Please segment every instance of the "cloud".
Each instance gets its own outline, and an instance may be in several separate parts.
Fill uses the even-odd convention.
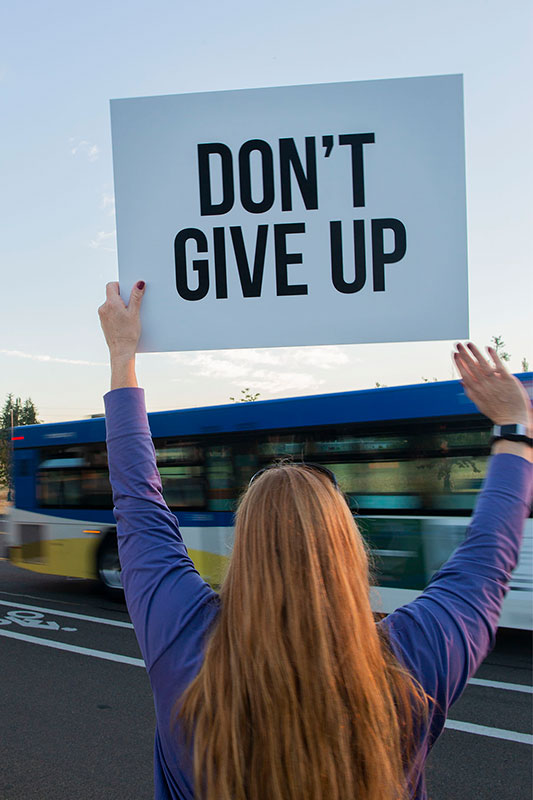
[[[225,380],[235,387],[248,386],[252,389],[273,396],[281,393],[317,391],[326,381],[325,372],[349,364],[351,360],[341,347],[333,346],[315,346],[288,348],[209,351],[168,354],[173,362],[183,366],[197,376]]]
[[[100,206],[104,211],[107,211],[109,216],[113,216],[115,211],[115,200],[114,195],[104,192],[102,195]]]
[[[103,231],[99,231],[94,239],[90,240],[89,246],[94,249],[100,249],[109,252],[116,252],[116,242],[115,238],[116,234],[115,230],[107,233]]]
[[[79,153],[86,155],[89,161],[93,162],[97,160],[100,153],[100,149],[97,145],[85,140],[79,140],[76,142],[75,138],[70,138],[69,142],[71,155],[75,156]]]
[[[229,381],[233,385],[238,388],[249,385],[253,390],[272,395],[280,393],[314,391],[324,383],[326,379],[315,373],[305,372],[293,368],[302,366],[298,352],[282,351],[248,350],[246,351],[217,351],[169,354],[174,362],[184,366],[198,376]],[[331,358],[317,359],[319,368],[326,369],[336,365]],[[308,360],[309,365],[318,366],[313,360]],[[294,348],[298,351],[302,348]]]
[[[41,362],[52,363],[60,363],[73,365],[94,366],[107,366],[106,362],[93,362],[84,360],[60,358],[48,355],[31,354],[16,350],[12,350],[0,349],[0,354],[15,357],[29,359]]]
[[[174,361],[194,366],[201,365],[205,359],[214,359],[213,363],[218,370],[224,370],[231,372],[233,368],[238,367],[240,371],[261,365],[274,366],[285,368],[301,367],[302,365],[311,366],[315,368],[329,370],[353,362],[339,346],[314,346],[312,347],[302,347],[267,349],[223,350],[205,352],[169,354]]]
[[[322,369],[332,369],[350,363],[350,358],[340,347],[331,345],[329,346],[320,346],[292,348],[292,350],[284,355],[295,363],[300,365],[304,364],[310,366]]]
[[[269,394],[276,394],[290,392],[302,392],[315,391],[320,386],[325,383],[325,379],[309,373],[289,372],[283,372],[263,370],[258,370],[252,373],[251,380],[253,386],[253,390],[263,392]]]
[[[198,353],[190,359],[190,365],[196,368],[197,375],[206,376],[212,376],[213,378],[240,379],[252,374],[249,365],[243,363],[239,363],[230,359],[219,359],[215,354],[203,353]]]

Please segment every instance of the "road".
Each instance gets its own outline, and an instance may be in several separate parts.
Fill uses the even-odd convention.
[[[0,703],[2,708],[0,778],[0,800],[100,800],[111,797],[115,800],[147,800],[152,797],[152,758],[154,717],[151,690],[125,606],[104,599],[93,582],[37,575],[16,568],[0,559]],[[430,800],[493,800],[528,800],[532,795],[532,664],[530,636],[522,632],[501,631],[494,649],[451,712],[447,728],[435,746],[426,767]]]

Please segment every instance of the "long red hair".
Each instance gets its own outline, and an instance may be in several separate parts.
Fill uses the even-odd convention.
[[[408,797],[406,778],[415,728],[427,715],[428,699],[421,688],[395,658],[384,636],[379,634],[369,602],[369,554],[344,498],[325,476],[303,465],[285,464],[264,472],[244,494],[237,512],[233,555],[221,591],[221,612],[208,638],[202,668],[176,704],[176,721],[192,742],[196,796],[205,800],[399,800]]]

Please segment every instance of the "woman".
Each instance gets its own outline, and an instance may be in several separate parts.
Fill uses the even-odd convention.
[[[139,281],[126,308],[115,283],[107,285],[107,300],[98,311],[111,356],[111,391],[105,396],[109,463],[126,600],[151,681],[156,709],[155,798],[227,800],[390,800],[425,797],[424,763],[430,748],[443,729],[447,712],[493,645],[501,605],[518,556],[524,519],[528,514],[532,492],[531,441],[496,441],[486,481],[466,538],[419,598],[375,624],[370,607],[367,553],[350,512],[331,475],[306,465],[285,465],[265,470],[253,479],[237,512],[234,551],[220,596],[203,581],[188,556],[175,518],[164,502],[142,395],[135,377],[135,353],[140,333],[139,311],[145,286]],[[527,394],[490,348],[491,366],[473,345],[458,345],[454,357],[467,394],[496,425],[520,424],[532,435],[531,407]]]

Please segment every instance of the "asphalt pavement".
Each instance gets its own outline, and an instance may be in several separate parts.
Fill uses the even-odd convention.
[[[41,575],[17,569],[5,560],[0,560],[0,753],[0,800],[148,800],[153,797],[152,771],[154,716],[150,686],[125,605],[106,600],[94,582]],[[532,712],[533,706],[531,636],[523,632],[500,631],[496,646],[449,715],[448,726],[434,748],[426,767],[430,800],[529,800],[532,796]]]

